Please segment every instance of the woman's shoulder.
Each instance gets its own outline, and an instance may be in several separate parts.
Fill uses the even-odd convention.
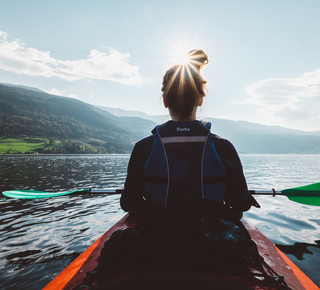
[[[143,138],[139,140],[136,144],[139,144],[140,145],[148,143],[153,141],[154,138],[153,135],[149,135],[149,136]]]
[[[148,157],[152,149],[153,143],[153,136],[151,135],[140,140],[135,144],[131,154],[129,164],[132,168],[133,164],[139,164]]]
[[[215,133],[210,133],[210,136],[214,143],[217,148],[217,146],[221,147],[225,147],[227,148],[229,147],[230,149],[234,149],[234,147],[232,143],[227,139],[218,135],[214,134]]]
[[[134,147],[135,152],[136,151],[140,151],[151,146],[152,147],[154,141],[154,137],[155,136],[152,135],[148,136],[142,139],[137,142],[136,143]]]
[[[218,154],[221,159],[228,163],[233,164],[233,166],[237,166],[241,164],[240,161],[237,151],[233,144],[228,140],[218,135],[214,134],[211,133],[210,135],[213,141],[215,147]]]

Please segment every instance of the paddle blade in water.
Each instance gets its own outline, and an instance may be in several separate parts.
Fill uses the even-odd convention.
[[[71,191],[57,192],[47,192],[32,190],[17,190],[5,191],[1,193],[7,197],[18,199],[32,199],[47,198],[60,196],[67,195],[75,193],[84,192],[89,192],[89,189],[82,189],[78,190]]]
[[[300,203],[310,205],[320,206],[320,183],[316,183],[308,185],[294,188],[282,190],[282,193],[286,195],[290,200]]]

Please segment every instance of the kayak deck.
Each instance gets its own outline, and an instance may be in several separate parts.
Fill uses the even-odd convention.
[[[134,227],[139,221],[131,217],[127,214],[71,263],[46,286],[45,285],[44,290],[56,289],[54,290],[69,290],[82,283],[85,277],[87,272],[92,270],[97,266],[100,254],[105,242],[109,239],[113,232],[124,229],[128,227]],[[260,254],[271,268],[280,275],[283,275],[288,286],[292,289],[309,289],[307,290],[319,289],[311,280],[280,251],[275,245],[247,220],[243,218],[242,221],[252,238],[257,244]],[[269,289],[261,279],[256,278],[252,275],[229,273],[205,273],[200,273],[134,273],[134,277],[130,277],[123,283],[133,286],[133,283],[148,283],[147,280],[151,280],[159,282],[160,280],[164,283],[170,281],[183,282],[191,287],[192,281],[197,283],[197,289],[202,289],[200,283],[205,283],[209,287],[211,282],[217,284],[229,281],[228,283],[239,283],[246,289]],[[157,289],[162,289],[159,283]],[[238,285],[236,289],[243,289]],[[181,289],[185,288],[180,283]],[[135,289],[142,289],[141,286]]]

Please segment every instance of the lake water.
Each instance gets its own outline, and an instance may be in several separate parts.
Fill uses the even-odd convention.
[[[78,195],[39,200],[13,200],[0,195],[0,289],[40,289],[62,270],[124,214],[119,205],[119,195],[95,195],[91,197]],[[68,155],[52,156],[1,155],[0,160],[0,191],[15,189],[32,189],[54,191],[77,189],[89,187],[98,188],[123,188],[129,155]],[[286,197],[257,196],[261,209],[252,208],[244,215],[280,248],[320,287],[320,207],[302,205],[289,201]],[[320,182],[320,155],[240,155],[249,188],[259,190],[282,189]]]

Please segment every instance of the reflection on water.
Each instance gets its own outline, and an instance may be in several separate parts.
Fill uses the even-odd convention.
[[[261,209],[251,208],[250,211],[245,213],[245,216],[254,221],[254,224],[262,231],[275,243],[284,244],[292,244],[295,242],[303,242],[312,243],[316,240],[320,239],[320,207],[303,205],[290,201],[285,197],[279,196],[274,197],[270,196],[271,197],[258,197],[257,199],[261,206]]]
[[[130,156],[125,154],[123,155],[77,155],[77,158],[73,155],[64,155],[14,156],[1,156],[1,161],[0,180],[2,180],[0,190],[2,191],[12,189],[32,189],[54,191],[78,189],[93,186],[96,188],[109,188],[122,187],[126,176],[126,167]]]
[[[280,190],[320,182],[320,155],[303,154],[299,155],[295,154],[275,155],[261,154],[244,154],[240,156],[242,162],[245,175],[250,189],[259,190],[270,190],[273,188]]]
[[[287,253],[289,258],[301,269],[320,287],[320,251],[317,246],[317,242],[320,238],[320,207],[303,205],[290,201],[285,196],[255,196],[261,206],[261,209],[253,208],[244,214],[256,226],[273,242],[279,245],[284,245],[289,246],[298,243],[306,243],[310,246],[306,247],[313,253],[301,252],[300,253],[304,260],[298,260],[293,253]],[[249,188],[256,190],[270,190],[273,188],[280,190],[320,182],[320,155],[255,155],[241,155],[241,159]]]
[[[108,228],[123,215],[119,205],[118,196],[110,196],[96,195],[91,197],[69,196],[40,200],[10,200],[5,198],[1,198],[1,209],[3,213],[0,218],[0,223],[6,226],[0,227],[0,241],[1,245],[0,260],[1,273],[0,280],[1,289],[30,289],[30,285],[37,285],[36,290],[41,288],[101,235]]]
[[[0,289],[40,289],[92,243],[124,214],[119,205],[119,196],[93,195],[95,196],[66,196],[49,199],[37,200],[17,200],[0,197],[0,204],[1,213],[0,218]],[[0,156],[0,169],[1,191],[12,189],[31,189],[55,191],[92,187],[97,188],[122,188],[124,183],[129,155],[93,155],[74,156]]]
[[[124,214],[120,208],[118,195],[78,196],[65,196],[39,200],[15,200],[0,196],[0,289],[40,289],[82,252]],[[32,189],[54,191],[77,189],[91,186],[95,188],[123,188],[129,155],[84,155],[78,156],[62,155],[60,156],[0,156],[0,190],[19,189]],[[320,207],[302,205],[289,201],[283,196],[269,197],[256,197],[262,208],[254,208],[245,214],[250,220],[287,254],[306,273],[319,285],[320,239]],[[320,181],[320,155],[241,155],[246,178],[250,189],[283,189]]]
[[[298,260],[304,260],[304,254],[310,254],[312,255],[316,248],[320,250],[320,240],[319,240],[314,242],[317,244],[299,243],[294,243],[294,245],[277,245],[277,246],[280,250],[286,254],[290,254],[295,256]]]
[[[292,245],[276,245],[282,251],[301,269],[311,277],[315,283],[319,286],[320,284],[320,280],[319,276],[320,270],[320,265],[319,261],[320,257],[320,240],[316,240],[315,244],[301,243],[295,243]]]

